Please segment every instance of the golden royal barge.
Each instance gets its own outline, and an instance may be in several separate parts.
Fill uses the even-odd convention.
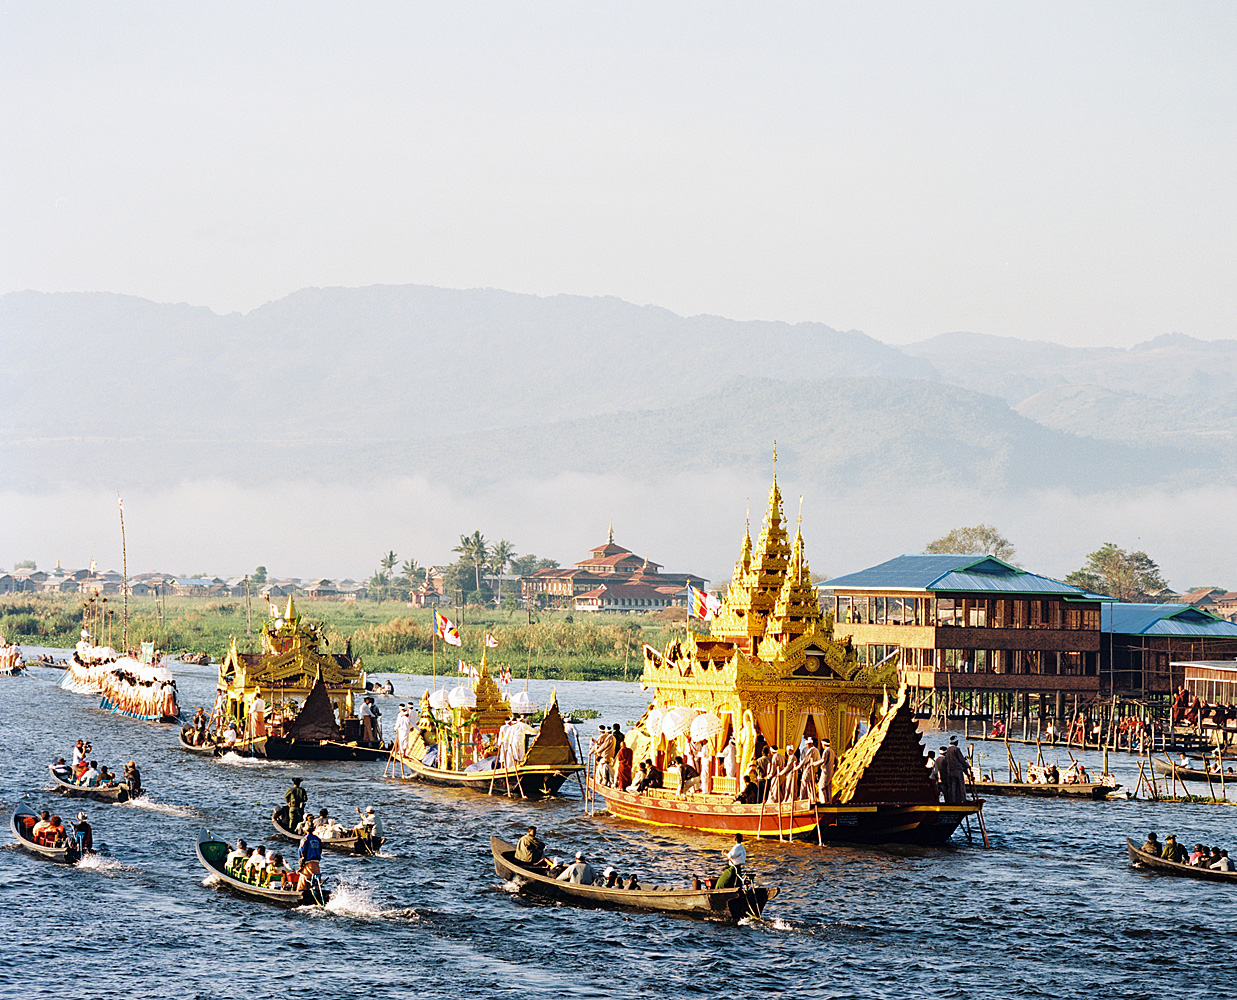
[[[327,642],[321,625],[304,621],[290,595],[284,613],[263,623],[260,653],[240,653],[235,638],[219,666],[219,678],[207,745],[186,745],[186,749],[201,751],[212,744],[217,751],[278,760],[377,760],[387,754],[379,739],[364,739],[360,708],[366,677],[361,660],[351,655],[350,644],[341,654],[322,651]],[[224,737],[229,723],[234,723],[238,737],[230,746]]]
[[[661,651],[645,646],[642,682],[653,690],[653,705],[625,739],[635,765],[647,760],[664,773],[664,787],[635,791],[605,784],[595,772],[587,783],[590,810],[600,798],[611,816],[630,821],[717,833],[881,843],[939,844],[948,840],[963,820],[981,809],[981,802],[942,803],[893,657],[875,664],[860,664],[851,645],[833,640],[832,619],[822,614],[811,580],[800,527],[792,544],[783,519],[782,500],[775,475],[760,536],[754,547],[748,525],[730,586],[706,636],[690,632]],[[741,777],[753,772],[758,740],[773,748],[798,748],[809,735],[821,748],[827,739],[835,756],[831,780],[804,782],[798,770],[790,777],[788,793],[753,803],[736,802]],[[700,788],[679,794],[679,773],[671,762],[691,751],[702,761]],[[830,766],[812,764],[814,774]],[[889,689],[900,692],[890,704]]]
[[[394,777],[515,797],[536,798],[556,794],[567,778],[584,770],[563,722],[554,693],[541,724],[536,730],[518,717],[490,674],[485,651],[473,683],[449,691],[425,692],[421,700],[420,719],[404,745],[392,748],[389,771]]]

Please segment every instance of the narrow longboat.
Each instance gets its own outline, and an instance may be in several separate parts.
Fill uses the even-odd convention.
[[[104,803],[124,803],[131,797],[128,783],[120,782],[114,785],[98,786],[83,786],[68,780],[69,774],[67,769],[60,769],[55,765],[48,765],[49,773],[56,785],[56,789],[70,797],[87,798]]]
[[[359,836],[354,833],[348,836],[332,838],[318,836],[324,848],[340,852],[372,856],[380,849],[386,838],[379,837],[376,844],[368,838]],[[279,839],[296,843],[300,843],[301,837],[286,825],[288,817],[287,805],[276,807],[272,813],[271,822]]]
[[[587,787],[590,813],[602,799],[606,813],[622,820],[723,834],[876,843],[944,844],[963,821],[983,808],[980,800],[944,804],[928,773],[925,751],[899,675],[897,652],[878,661],[861,662],[854,647],[834,640],[831,618],[821,612],[806,558],[801,526],[791,544],[775,475],[761,532],[754,546],[748,524],[729,588],[706,633],[689,631],[660,650],[645,645],[642,685],[653,690],[651,710],[625,735],[633,772],[646,760],[663,773],[665,788],[636,793],[599,782],[595,772]],[[799,748],[810,735],[817,749],[829,742],[834,763],[828,792],[819,805],[807,797],[807,784],[820,788],[825,764],[810,750],[805,769],[775,780],[793,786],[764,804],[739,804],[739,780],[752,770],[758,736],[772,748]],[[677,795],[680,774],[675,757],[702,761],[700,784]],[[896,704],[890,705],[889,690],[899,690]]]
[[[720,890],[710,889],[627,889],[585,885],[560,881],[514,859],[515,845],[491,835],[491,847],[496,875],[504,880],[518,882],[522,893],[539,896],[578,906],[623,910],[663,912],[681,916],[734,922],[749,916],[759,917],[767,903],[776,897],[780,891],[775,887],[737,887]]]
[[[1072,783],[1003,782],[991,781],[980,781],[973,784],[975,791],[984,795],[1042,797],[1103,800],[1123,786],[1118,782],[1107,784],[1100,782]]]
[[[1204,880],[1237,884],[1237,871],[1231,872],[1218,871],[1207,868],[1198,868],[1182,863],[1174,862],[1144,851],[1132,840],[1127,837],[1127,847],[1130,863],[1138,865],[1163,874]]]
[[[197,859],[223,886],[235,892],[266,902],[284,906],[325,905],[331,896],[325,888],[300,890],[282,889],[278,887],[254,885],[227,873],[224,868],[231,846],[204,829],[199,834],[195,847]]]
[[[31,853],[60,863],[73,864],[80,859],[76,840],[67,840],[65,844],[59,847],[51,847],[36,843],[30,835],[30,831],[38,819],[38,815],[25,808],[17,808],[11,819],[11,830],[19,846]]]
[[[556,794],[569,777],[584,770],[566,730],[554,693],[538,731],[525,726],[516,738],[522,742],[533,736],[524,753],[516,755],[515,766],[503,766],[503,753],[491,743],[511,713],[510,703],[498,688],[490,674],[484,651],[478,674],[467,691],[473,695],[471,706],[433,710],[428,692],[422,697],[420,725],[410,733],[408,744],[402,751],[393,749],[387,771],[392,777],[442,786],[467,788],[483,793],[526,798],[539,798]]]
[[[1152,764],[1154,771],[1158,774],[1171,777],[1175,776],[1178,780],[1205,783],[1209,782],[1214,786],[1226,785],[1230,784],[1237,785],[1237,776],[1188,767],[1154,758]]]
[[[199,745],[187,741],[185,737],[185,732],[183,728],[178,737],[178,742],[181,749],[200,756],[213,757],[219,756],[221,752],[221,745],[212,741]]]
[[[217,738],[231,721],[240,735],[235,744],[218,752],[275,760],[323,761],[376,760],[386,758],[389,750],[376,739],[366,740],[359,710],[365,691],[365,673],[361,660],[352,656],[350,644],[340,653],[324,652],[327,639],[320,625],[303,620],[290,596],[284,613],[263,623],[260,652],[240,653],[235,637],[219,666],[219,675],[210,728]]]

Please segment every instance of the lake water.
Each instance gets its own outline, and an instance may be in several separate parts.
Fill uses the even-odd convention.
[[[665,917],[582,910],[522,900],[493,874],[489,834],[514,839],[533,821],[554,855],[583,849],[593,861],[637,872],[644,884],[684,884],[693,872],[716,873],[725,838],[586,817],[574,782],[555,800],[531,804],[383,779],[383,763],[295,764],[201,759],[178,750],[175,729],[102,713],[94,699],[57,688],[58,671],[36,669],[33,677],[0,678],[0,795],[8,816],[18,804],[52,808],[67,818],[84,807],[108,853],[89,867],[63,868],[7,845],[0,853],[0,995],[28,997],[160,997],[253,1000],[288,997],[794,997],[1213,997],[1227,995],[1237,887],[1159,877],[1130,868],[1123,838],[1174,832],[1185,841],[1237,847],[1237,812],[1226,806],[994,799],[984,808],[993,848],[968,843],[960,832],[949,849],[823,847],[765,841],[749,844],[751,871],[783,890],[762,921],[731,927]],[[322,867],[335,896],[327,910],[282,910],[234,896],[212,885],[194,857],[195,836],[203,825],[226,839],[271,844],[268,816],[295,775],[303,776],[311,807],[342,815],[373,803],[387,824],[387,857],[364,859],[328,854]],[[63,799],[51,791],[46,765],[81,737],[92,741],[96,758],[117,770],[130,758],[140,763],[148,798],[114,806]],[[603,717],[579,727],[585,738],[600,721],[627,724],[642,714],[646,696],[634,682],[557,682],[562,706],[599,709]],[[177,667],[182,706],[210,705],[214,667]],[[418,698],[428,679],[396,675],[397,698],[378,702],[390,722],[400,700]],[[1138,772],[1127,755],[1113,755],[1114,770],[1131,785]],[[978,750],[1002,770],[1005,749],[978,743]],[[532,681],[529,693],[543,700],[552,684]]]

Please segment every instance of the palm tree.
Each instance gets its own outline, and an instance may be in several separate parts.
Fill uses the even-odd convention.
[[[503,539],[493,545],[490,551],[489,565],[490,571],[500,578],[517,554],[510,541]],[[500,579],[496,583],[495,592],[501,597],[502,583]]]
[[[389,551],[380,561],[383,570],[389,574],[398,561],[398,557],[394,551]]]
[[[460,545],[454,547],[452,551],[460,554],[463,560],[470,562],[474,565],[475,574],[476,590],[480,591],[480,568],[486,562],[489,551],[488,543],[477,529],[470,535],[460,535]]]
[[[417,586],[421,581],[424,576],[425,571],[414,558],[403,561],[401,568],[401,575],[408,582],[409,586]]]

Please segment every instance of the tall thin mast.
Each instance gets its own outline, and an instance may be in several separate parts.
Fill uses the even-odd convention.
[[[123,607],[122,628],[122,652],[127,650],[127,602],[129,590],[127,580],[127,553],[123,512],[123,502],[118,493],[118,501],[122,542]]]

